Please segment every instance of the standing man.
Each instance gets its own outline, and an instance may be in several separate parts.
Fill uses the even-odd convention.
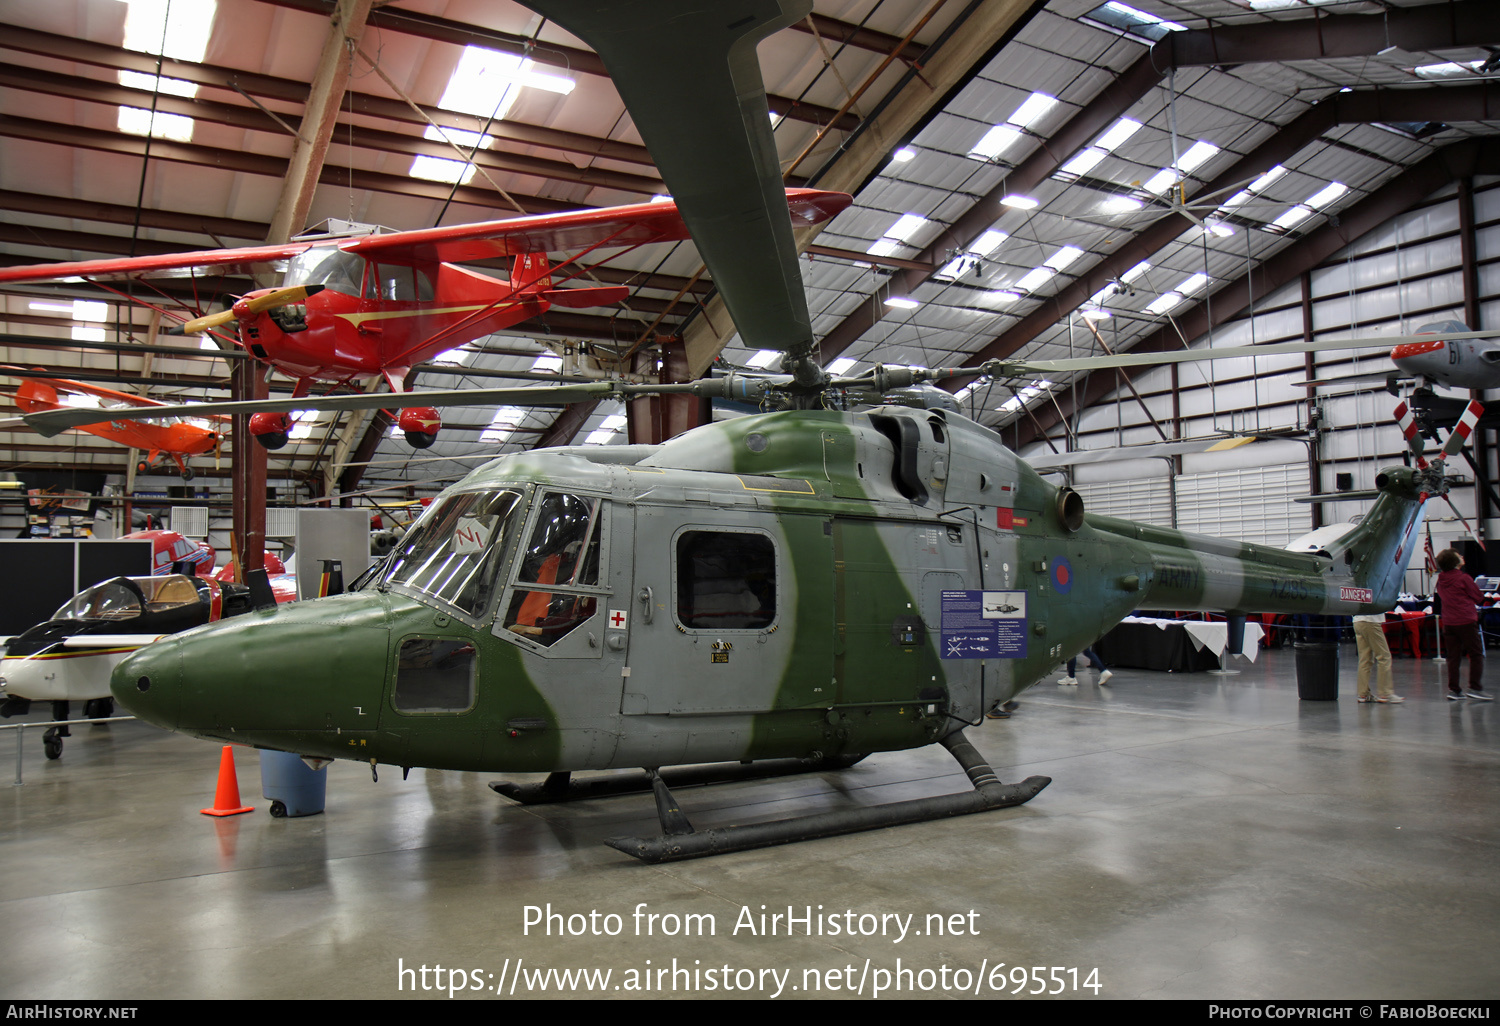
[[[1358,655],[1357,690],[1359,703],[1377,702],[1384,704],[1394,704],[1404,702],[1404,698],[1393,693],[1392,665],[1391,656],[1383,627],[1386,616],[1382,613],[1358,615],[1352,617]],[[1373,696],[1368,687],[1372,662],[1376,669],[1377,689]]]
[[[1463,572],[1464,558],[1457,550],[1450,548],[1438,553],[1435,561],[1440,572],[1433,590],[1440,603],[1443,639],[1447,654],[1449,700],[1470,699],[1489,701],[1493,699],[1482,688],[1483,657],[1478,625],[1478,604],[1483,598],[1473,579]],[[1460,690],[1460,661],[1465,655],[1469,657],[1469,686],[1466,693]]]

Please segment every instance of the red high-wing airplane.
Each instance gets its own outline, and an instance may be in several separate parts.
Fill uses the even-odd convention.
[[[171,414],[159,418],[143,419],[124,419],[83,426],[78,429],[120,444],[147,451],[147,455],[138,463],[137,472],[148,472],[165,454],[175,462],[183,479],[190,480],[195,476],[183,458],[217,451],[223,432],[228,430],[230,417],[214,415],[188,419]],[[92,397],[102,409],[151,408],[168,405],[158,400],[72,380],[23,378],[21,369],[8,369],[4,372],[21,378],[15,397],[16,404],[23,415],[49,410],[65,409],[78,404],[65,402],[63,395]]]
[[[625,248],[690,238],[674,202],[667,201],[421,230],[370,234],[354,238],[298,241],[279,245],[5,268],[0,269],[0,284],[49,280],[103,281],[186,275],[201,270],[265,272],[273,262],[288,261],[280,288],[249,291],[225,312],[195,317],[148,302],[181,323],[183,333],[199,333],[237,322],[236,342],[257,359],[295,379],[294,399],[308,394],[317,380],[340,384],[385,378],[394,392],[401,392],[410,367],[445,351],[545,312],[550,306],[587,307],[617,303],[628,295],[626,286],[562,289],[554,276],[561,270],[564,282],[587,272],[580,259],[597,250]],[[806,189],[787,190],[788,207],[795,226],[815,224],[834,216],[852,202],[846,194]],[[435,407],[402,409],[398,423],[413,446],[430,447],[441,422]],[[250,430],[267,449],[284,446],[292,426],[290,414],[265,412],[252,416]],[[456,266],[452,261],[512,257],[510,280],[497,279]],[[581,251],[554,267],[549,251]]]

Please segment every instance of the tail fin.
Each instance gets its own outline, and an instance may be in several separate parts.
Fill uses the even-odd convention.
[[[1417,539],[1417,531],[1427,496],[1423,474],[1408,467],[1393,467],[1382,470],[1375,481],[1380,494],[1370,511],[1355,528],[1329,544],[1325,552],[1336,562],[1349,567],[1354,586],[1370,591],[1370,601],[1379,609],[1390,609],[1396,601]]]
[[[550,260],[545,252],[522,253],[515,258],[510,276],[511,285],[522,293],[536,293],[551,289],[552,281]]]

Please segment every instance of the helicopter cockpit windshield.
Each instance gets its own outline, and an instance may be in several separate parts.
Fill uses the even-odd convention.
[[[119,577],[98,584],[81,592],[57,611],[52,619],[124,621],[138,618],[144,613],[163,613],[198,604],[202,599],[192,579],[184,575],[175,574],[149,577]]]
[[[473,619],[483,616],[502,581],[497,572],[505,550],[505,534],[521,495],[509,489],[454,494],[434,504],[409,531],[402,546],[390,556],[381,585],[393,585],[433,598]]]

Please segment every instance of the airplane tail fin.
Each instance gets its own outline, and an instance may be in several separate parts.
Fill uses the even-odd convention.
[[[1325,553],[1336,562],[1350,566],[1353,588],[1342,589],[1346,592],[1368,592],[1368,596],[1345,594],[1345,600],[1372,604],[1381,610],[1393,607],[1398,597],[1417,538],[1427,495],[1422,473],[1409,467],[1392,467],[1381,471],[1376,480],[1379,496],[1370,510],[1356,527],[1327,545]]]
[[[522,253],[515,257],[510,275],[511,284],[523,294],[531,294],[549,291],[553,286],[550,261],[545,252]]]

